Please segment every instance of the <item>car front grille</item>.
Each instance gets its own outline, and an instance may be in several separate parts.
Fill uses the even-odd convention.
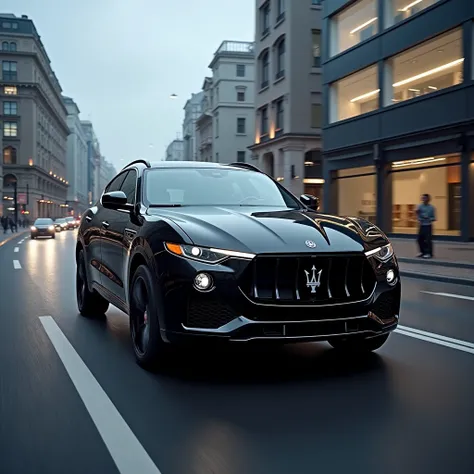
[[[361,254],[337,255],[291,256],[257,256],[244,274],[240,282],[241,289],[251,300],[263,304],[292,305],[319,305],[358,302],[367,299],[373,292],[376,282],[376,278],[373,270],[365,255]]]

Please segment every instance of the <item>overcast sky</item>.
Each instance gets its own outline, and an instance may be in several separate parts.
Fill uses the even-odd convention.
[[[92,121],[99,138],[103,155],[118,167],[126,160],[144,157],[151,159],[162,159],[167,145],[182,129],[183,107],[189,95],[200,90],[205,75],[210,75],[209,64],[215,51],[223,39],[253,41],[255,0],[1,0],[1,13],[27,14],[34,21],[65,94],[75,99],[81,111],[81,118]],[[178,100],[169,100],[170,93],[178,94]]]

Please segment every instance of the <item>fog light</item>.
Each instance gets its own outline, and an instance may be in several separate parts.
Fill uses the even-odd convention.
[[[197,274],[194,280],[194,286],[197,290],[202,291],[207,291],[211,288],[213,283],[212,278],[211,276],[205,273],[201,273]]]
[[[388,270],[386,276],[386,280],[389,285],[392,285],[396,283],[396,276],[394,271],[392,270]]]

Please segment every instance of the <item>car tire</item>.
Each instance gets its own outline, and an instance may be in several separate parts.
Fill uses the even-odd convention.
[[[32,235],[30,236],[31,240],[34,240],[36,237]]]
[[[76,297],[78,309],[81,315],[88,317],[100,317],[104,315],[109,306],[109,302],[104,298],[95,290],[90,291],[89,289],[85,264],[84,250],[80,250],[77,261],[76,274]]]
[[[390,333],[370,338],[362,339],[357,338],[339,339],[333,339],[328,341],[329,343],[334,349],[339,350],[346,352],[357,353],[365,353],[372,352],[379,349],[384,345],[388,338]]]
[[[142,265],[137,268],[133,276],[130,287],[130,332],[134,351],[137,363],[143,368],[147,370],[153,370],[163,365],[163,357],[168,345],[162,340],[158,315],[162,307],[158,292],[156,290],[158,285],[148,267]]]
[[[52,235],[51,238],[54,239],[55,239],[55,235]]]

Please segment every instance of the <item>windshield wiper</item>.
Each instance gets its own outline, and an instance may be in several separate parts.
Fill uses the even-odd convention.
[[[150,204],[149,207],[152,208],[170,207],[182,207],[182,204]]]

